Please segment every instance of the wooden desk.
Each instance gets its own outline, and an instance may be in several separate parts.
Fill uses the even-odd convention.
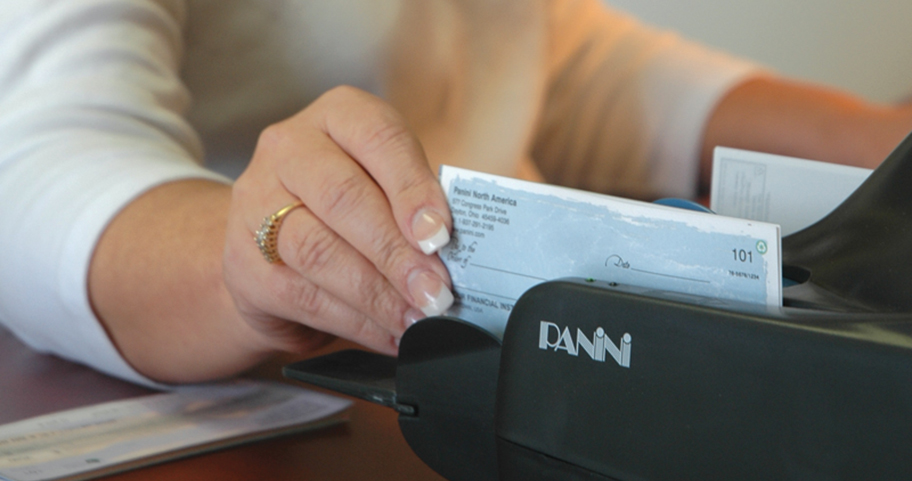
[[[350,422],[319,431],[292,435],[144,468],[105,478],[118,481],[157,480],[303,480],[443,480],[412,453],[399,432],[396,415],[392,410],[357,400],[350,412]],[[152,393],[148,390],[105,376],[85,367],[50,356],[35,353],[25,346],[7,331],[0,327],[0,424],[61,410]],[[260,368],[253,374],[257,377],[279,379],[280,361]],[[330,346],[330,350],[341,346]]]

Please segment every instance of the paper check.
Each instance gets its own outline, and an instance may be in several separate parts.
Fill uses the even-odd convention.
[[[351,401],[300,388],[269,382],[239,381],[231,383],[181,387],[174,392],[158,394],[94,405],[45,415],[0,426],[0,481],[40,481],[63,478],[67,480],[90,479],[129,469],[287,433],[320,427],[322,423],[339,422],[328,417],[349,408]]]
[[[781,305],[780,233],[777,225],[685,210],[486,174],[442,165],[439,178],[447,195],[454,222],[452,242],[439,253],[450,273],[457,301],[448,314],[473,322],[501,337],[514,303],[527,289],[540,282],[565,277],[581,277],[701,296],[769,305]]]

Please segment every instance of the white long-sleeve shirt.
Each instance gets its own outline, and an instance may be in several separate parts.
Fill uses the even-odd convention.
[[[0,3],[0,321],[29,345],[137,382],[149,382],[124,361],[91,310],[86,277],[94,248],[107,223],[127,204],[150,188],[176,179],[205,178],[226,182],[244,169],[261,129],[304,108],[321,93],[338,84],[353,85],[383,96],[409,119],[434,164],[446,163],[499,174],[537,178],[582,188],[641,198],[659,195],[691,196],[696,190],[702,129],[716,102],[734,84],[755,70],[753,66],[687,43],[672,34],[652,30],[594,0],[333,0],[21,0]]]

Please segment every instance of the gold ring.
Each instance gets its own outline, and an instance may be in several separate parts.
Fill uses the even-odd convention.
[[[303,206],[302,202],[298,201],[282,208],[270,216],[264,218],[262,223],[260,229],[255,232],[254,238],[263,256],[267,262],[272,263],[279,264],[283,263],[277,249],[277,242],[279,229],[284,221],[284,217],[295,208]]]

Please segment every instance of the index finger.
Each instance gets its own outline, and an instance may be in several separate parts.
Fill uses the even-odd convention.
[[[297,134],[290,143],[281,143],[281,156],[297,160],[279,164],[279,177],[287,190],[300,198],[316,216],[372,263],[401,295],[426,315],[441,314],[452,304],[453,296],[449,289],[449,276],[439,259],[422,254],[416,247],[427,253],[435,252],[449,240],[449,211],[439,184],[431,172],[419,143],[393,109],[375,97],[358,91],[345,90],[321,99],[293,122],[307,122],[303,128],[292,128]]]
[[[350,101],[339,101],[332,97],[337,91],[331,91],[325,100],[334,104],[322,119],[323,129],[347,154],[358,162],[378,184],[388,198],[393,215],[400,230],[412,244],[427,254],[432,254],[448,243],[452,222],[447,202],[436,176],[431,170],[423,149],[402,118],[385,102],[365,92],[353,89],[352,92],[339,92],[345,95],[351,94]]]

